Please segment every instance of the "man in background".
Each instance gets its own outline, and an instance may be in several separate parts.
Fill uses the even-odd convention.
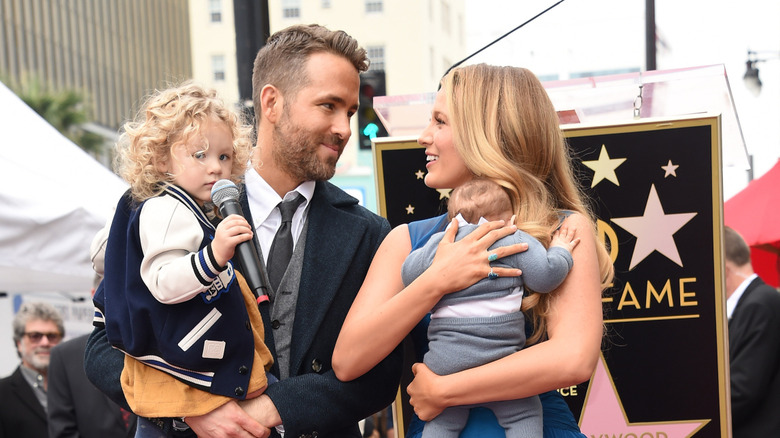
[[[729,338],[729,350],[731,373],[731,401],[733,438],[780,436],[780,349],[780,293],[763,281],[754,273],[750,259],[750,249],[742,237],[733,229],[724,227],[725,275]]]
[[[49,368],[48,403],[48,426],[50,438],[78,437],[83,438],[112,438],[133,437],[135,433],[135,416],[120,407],[100,391],[88,380],[84,370],[84,354],[88,333],[61,343],[51,350],[51,356]]]
[[[47,303],[29,302],[21,305],[12,322],[14,340],[21,363],[10,376],[0,380],[0,398],[2,405],[0,412],[0,437],[48,437],[47,416],[47,379],[51,348],[60,342],[64,334],[64,326],[62,318],[55,308]]]

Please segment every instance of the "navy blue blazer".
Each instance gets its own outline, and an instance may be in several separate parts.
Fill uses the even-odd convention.
[[[0,400],[2,400],[2,408],[0,408],[0,438],[13,438],[17,437],[48,438],[47,419],[46,413],[34,393],[32,388],[23,376],[20,365],[11,375],[0,380]]]
[[[729,350],[731,377],[731,403],[733,438],[780,436],[780,355],[780,293],[757,277],[748,286],[737,304],[728,325],[729,337]]]
[[[331,365],[333,348],[347,313],[364,279],[376,250],[390,229],[389,222],[359,205],[357,200],[328,182],[317,182],[308,217],[308,228],[290,356],[290,378],[270,385],[266,391],[281,416],[287,437],[311,436],[328,437],[360,437],[357,421],[388,406],[394,400],[402,368],[402,355],[400,347],[365,375],[350,382],[342,382],[337,379]],[[121,373],[121,362],[117,371],[115,352],[106,343],[104,334],[97,330],[92,335],[87,347],[87,372],[90,380],[113,398],[124,402],[118,380],[105,376]],[[265,325],[266,343],[274,355],[273,331],[270,324],[268,306],[260,305]],[[243,189],[241,202],[245,215],[250,215]]]

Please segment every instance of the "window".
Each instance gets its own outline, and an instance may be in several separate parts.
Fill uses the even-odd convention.
[[[441,12],[442,28],[445,34],[450,34],[451,30],[450,13],[450,8],[448,2],[442,0],[441,5]]]
[[[365,3],[365,12],[368,13],[379,13],[383,12],[383,1],[381,0],[366,0]]]
[[[368,59],[369,57],[370,63],[369,70],[385,70],[385,50],[384,46],[367,46],[366,48]]]
[[[222,10],[221,12],[222,7],[221,0],[209,0],[208,4],[210,20],[213,23],[220,23],[222,20]]]
[[[437,74],[434,63],[435,61],[435,54],[434,47],[430,45],[429,50],[429,65],[431,77],[436,78]]]
[[[220,82],[225,80],[225,55],[213,55],[211,58],[212,68],[214,81]]]
[[[283,18],[300,18],[300,0],[282,0],[282,10]]]

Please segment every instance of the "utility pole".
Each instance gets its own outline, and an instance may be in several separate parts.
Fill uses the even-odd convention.
[[[656,35],[655,12],[655,0],[645,0],[645,43],[646,65],[646,71],[656,70]]]
[[[268,0],[234,0],[234,15],[236,34],[236,50],[239,94],[240,102],[252,101],[252,72],[255,58],[257,53],[264,45],[270,34]]]

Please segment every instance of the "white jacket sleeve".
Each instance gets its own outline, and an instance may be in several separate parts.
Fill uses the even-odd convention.
[[[106,224],[94,237],[90,246],[90,257],[93,269],[101,278],[104,274],[105,251],[111,226],[113,221],[113,209],[112,214],[108,219]]]
[[[140,241],[144,256],[141,266],[141,277],[154,297],[163,304],[174,304],[186,301],[209,289],[212,284],[204,284],[199,276],[193,263],[193,257],[198,257],[200,245],[204,237],[202,229],[196,217],[180,202],[167,196],[150,199],[144,203],[140,214],[139,223]]]

